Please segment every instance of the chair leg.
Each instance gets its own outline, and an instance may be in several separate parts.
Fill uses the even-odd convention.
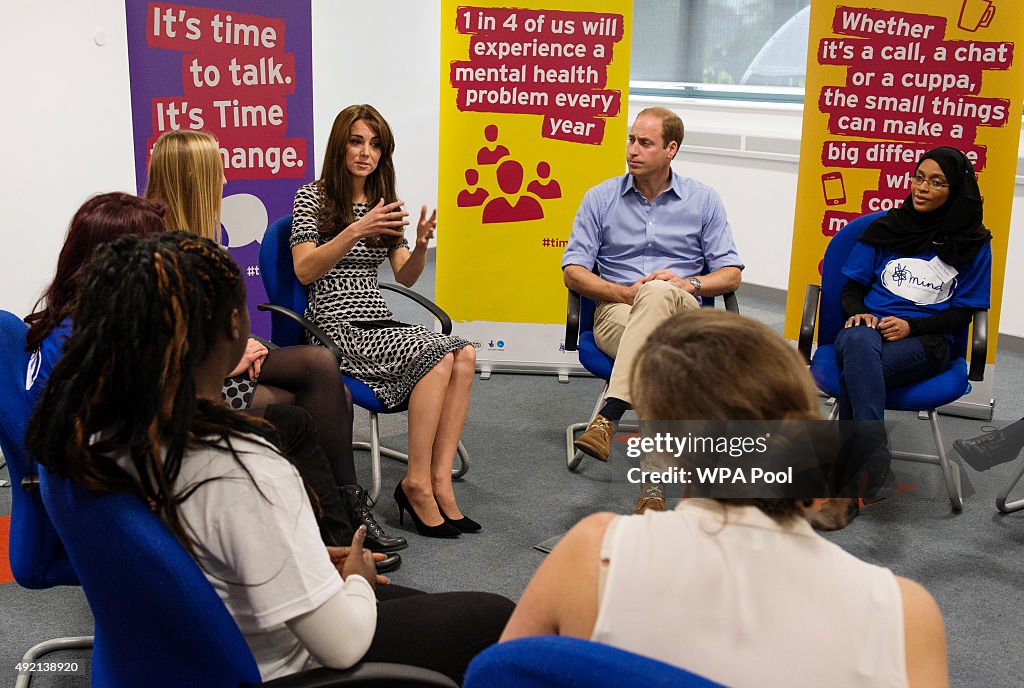
[[[388,453],[394,451],[380,447],[379,434],[379,423],[378,414],[372,411],[368,411],[370,424],[370,442],[358,441],[353,443],[353,449],[369,451],[371,456],[371,463],[372,485],[368,495],[368,501],[371,506],[375,504],[380,495],[382,482],[381,473],[381,454],[389,455]]]
[[[951,461],[948,457],[939,426],[938,412],[934,409],[929,409],[928,415],[938,455],[939,464],[941,468],[953,510],[959,512],[963,507],[960,472],[959,465]]]
[[[459,460],[459,464],[458,468],[453,467],[452,474],[453,479],[458,479],[465,475],[469,469],[469,457],[468,452],[460,439],[457,450],[457,457]]]
[[[892,451],[892,458],[938,465],[941,469],[953,511],[962,511],[963,503],[959,465],[950,460],[946,451],[939,426],[937,410],[932,409],[927,412],[937,450],[937,455]]]
[[[573,446],[575,432],[586,428],[588,424],[578,423],[568,426],[567,431],[567,443],[568,445],[566,458],[568,470],[575,473],[585,454],[581,451],[575,449]]]
[[[608,388],[608,384],[606,382],[590,416],[587,422],[570,424],[566,429],[566,460],[568,470],[572,472],[576,471],[584,455],[583,451],[577,451],[573,445],[576,432],[586,429],[598,414],[606,395]]]
[[[1024,462],[1021,462],[1021,466],[1015,476],[1003,491],[997,496],[996,503],[997,509],[1004,514],[1012,513],[1019,510],[1024,509],[1024,498],[1008,502],[1007,499],[1012,490],[1024,476]]]
[[[963,507],[962,486],[959,465],[949,459],[940,430],[937,411],[933,409],[927,412],[937,452],[937,455],[920,454],[911,452],[891,451],[891,455],[894,459],[936,464],[940,467],[952,508],[955,512],[960,512]],[[837,402],[832,405],[829,415],[828,420],[832,421],[838,418],[839,407]],[[1020,501],[1024,507],[1024,500]]]
[[[452,472],[452,479],[460,478],[468,472],[469,468],[469,458],[468,451],[460,440],[457,450],[456,458],[458,459],[458,466],[453,465]],[[408,463],[408,454],[387,447],[381,446],[379,451],[381,455],[404,463]]]
[[[65,637],[48,640],[39,643],[28,649],[21,660],[23,664],[35,663],[40,657],[53,652],[76,649],[89,649],[93,647],[93,636],[81,636],[77,637]],[[32,676],[31,672],[19,672],[15,684],[15,688],[29,688]]]
[[[381,472],[381,455],[408,464],[408,454],[381,445],[379,433],[379,417],[377,413],[369,411],[370,427],[370,442],[358,441],[353,443],[353,449],[369,451],[371,455],[371,467],[373,484],[368,496],[368,501],[372,505],[376,502],[381,490],[382,483]],[[469,458],[468,451],[460,440],[457,450],[458,466],[453,466],[452,473],[453,480],[463,477],[469,470]]]

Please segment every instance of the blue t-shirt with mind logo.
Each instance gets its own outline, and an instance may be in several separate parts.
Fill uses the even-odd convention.
[[[888,249],[858,241],[843,268],[843,273],[849,278],[871,287],[864,300],[865,308],[876,317],[895,316],[903,319],[931,317],[954,307],[981,309],[989,309],[992,255],[990,242],[985,244],[969,263],[956,267],[950,266],[939,260],[934,250],[909,256],[899,254]]]

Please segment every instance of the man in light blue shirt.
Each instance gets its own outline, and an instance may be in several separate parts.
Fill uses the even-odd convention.
[[[677,175],[670,166],[683,140],[683,123],[674,112],[661,107],[641,110],[630,130],[627,148],[628,175],[607,180],[587,191],[578,211],[561,264],[566,287],[596,301],[594,336],[599,349],[616,359],[604,406],[574,446],[597,459],[607,461],[616,425],[632,402],[629,384],[634,358],[656,326],[671,315],[699,307],[698,296],[713,296],[735,291],[740,283],[742,266],[721,199],[713,189],[695,180]],[[664,497],[656,491],[638,500],[637,510],[664,508]]]

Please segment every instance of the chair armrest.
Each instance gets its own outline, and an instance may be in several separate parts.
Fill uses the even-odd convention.
[[[382,282],[378,286],[383,290],[389,290],[400,294],[414,301],[424,308],[432,313],[441,323],[441,330],[443,334],[447,335],[451,334],[453,328],[451,319],[446,312],[435,303],[418,293],[399,284]]]
[[[735,292],[729,292],[722,295],[725,307],[728,312],[739,314],[739,310],[737,296]]]
[[[564,345],[566,351],[578,351],[579,326],[581,305],[581,299],[580,294],[572,290],[568,290],[568,295],[566,319],[566,327]]]
[[[272,350],[280,347],[271,341],[263,338],[255,334],[250,332],[249,337],[254,339],[268,348],[268,350]]]
[[[984,380],[984,374],[987,361],[988,329],[988,315],[987,310],[974,311],[973,320],[969,377],[970,381],[980,381]]]
[[[806,290],[804,304],[800,327],[798,343],[798,350],[809,364],[811,360],[811,353],[821,289],[820,285],[808,284]]]
[[[268,688],[329,688],[337,686],[361,686],[380,685],[409,687],[418,686],[425,688],[458,688],[456,683],[447,677],[435,671],[403,664],[372,662],[364,662],[346,670],[335,670],[323,668],[307,671],[273,680],[259,685]]]
[[[326,334],[323,330],[304,317],[287,308],[273,304],[261,304],[256,307],[260,311],[276,313],[293,321],[301,326],[331,352],[335,357],[339,364],[342,362],[342,353],[340,349],[331,337]]]

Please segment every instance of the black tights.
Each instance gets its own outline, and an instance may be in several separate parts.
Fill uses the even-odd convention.
[[[243,412],[263,418],[277,429],[283,455],[296,467],[306,486],[323,541],[326,545],[341,546],[350,546],[354,530],[353,525],[318,437],[317,427],[307,410],[294,405],[272,404],[262,408],[253,407]]]
[[[341,377],[336,360],[329,350],[318,346],[303,345],[271,349],[264,361],[251,407],[262,407],[274,404],[296,405],[306,410],[316,425],[319,441],[327,456],[336,485],[357,485],[352,448],[352,428],[353,410],[351,396]]]
[[[480,592],[462,592],[419,594],[408,589],[397,588],[393,591],[387,591],[388,586],[382,586],[379,599],[376,630],[370,647],[361,661],[368,662],[394,662],[426,668],[445,674],[461,685],[466,668],[473,657],[497,641],[515,606],[513,602],[496,594]]]

